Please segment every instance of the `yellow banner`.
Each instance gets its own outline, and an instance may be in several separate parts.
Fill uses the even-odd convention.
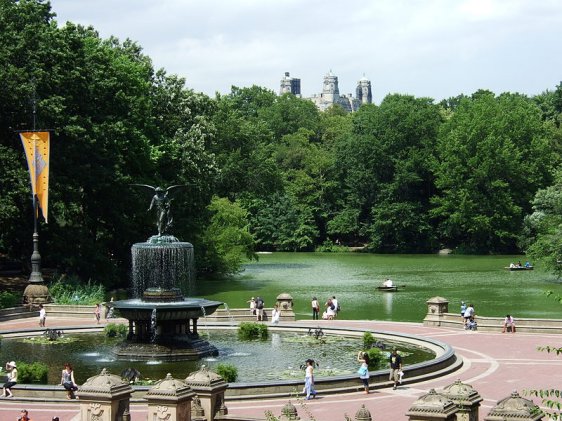
[[[49,168],[49,155],[50,151],[49,138],[49,132],[22,132],[20,135],[25,152],[29,169],[33,196],[36,196],[44,218],[47,223],[48,207]]]

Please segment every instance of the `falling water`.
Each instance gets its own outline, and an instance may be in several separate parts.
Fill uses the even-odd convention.
[[[227,304],[228,303],[223,303],[223,305],[228,316],[229,323],[231,326],[235,326],[237,324],[233,317]]]
[[[150,328],[151,332],[151,338],[150,342],[154,344],[156,339],[157,333],[157,310],[155,307],[152,311],[151,316],[151,324]]]
[[[144,291],[150,288],[158,288],[171,290],[178,287],[184,295],[193,295],[197,292],[195,290],[194,267],[194,256],[193,247],[190,243],[184,242],[176,242],[172,243],[157,244],[145,243],[137,243],[132,246],[132,280],[136,298],[141,298]]]

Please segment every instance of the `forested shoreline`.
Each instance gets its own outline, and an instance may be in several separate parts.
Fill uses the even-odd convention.
[[[562,251],[562,174],[559,169],[562,155],[562,83],[532,97],[516,93],[495,93],[485,90],[441,101],[402,94],[388,94],[379,105],[363,105],[357,113],[347,114],[337,106],[320,113],[312,102],[288,94],[280,96],[263,87],[232,87],[231,93],[210,97],[187,88],[183,78],[155,69],[139,45],[129,40],[101,39],[93,27],[57,23],[49,4],[38,0],[0,0],[0,254],[13,260],[29,261],[33,225],[29,181],[23,150],[16,131],[32,128],[32,98],[36,96],[37,128],[52,129],[49,222],[41,225],[41,244],[44,266],[113,286],[127,285],[131,243],[145,241],[154,231],[154,216],[146,211],[151,198],[130,186],[138,182],[155,186],[186,185],[173,199],[174,236],[194,244],[199,274],[233,274],[256,250],[273,251],[339,250],[341,246],[365,246],[365,251],[380,253],[432,253],[447,247],[458,253],[528,253],[535,258],[545,258],[548,268],[556,270]]]

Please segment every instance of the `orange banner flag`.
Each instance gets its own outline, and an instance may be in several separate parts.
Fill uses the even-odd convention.
[[[33,196],[36,196],[44,218],[47,223],[48,207],[49,168],[50,141],[49,132],[22,132],[20,135],[25,152],[29,169]]]

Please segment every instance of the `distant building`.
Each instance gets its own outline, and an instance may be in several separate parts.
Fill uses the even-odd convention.
[[[300,83],[300,78],[294,78],[290,77],[290,73],[286,71],[284,77],[285,78],[281,79],[280,90],[280,95],[287,93],[291,93],[299,97],[301,96]]]
[[[372,103],[372,95],[371,82],[364,77],[358,81],[356,91],[356,98],[351,94],[339,95],[338,78],[331,71],[324,77],[323,90],[321,94],[315,94],[309,98],[321,111],[324,111],[336,103],[348,112],[352,112],[357,111],[362,104],[368,104]],[[289,72],[286,72],[284,77],[281,81],[280,94],[291,93],[300,97],[301,96],[300,83],[300,79],[290,77]]]

